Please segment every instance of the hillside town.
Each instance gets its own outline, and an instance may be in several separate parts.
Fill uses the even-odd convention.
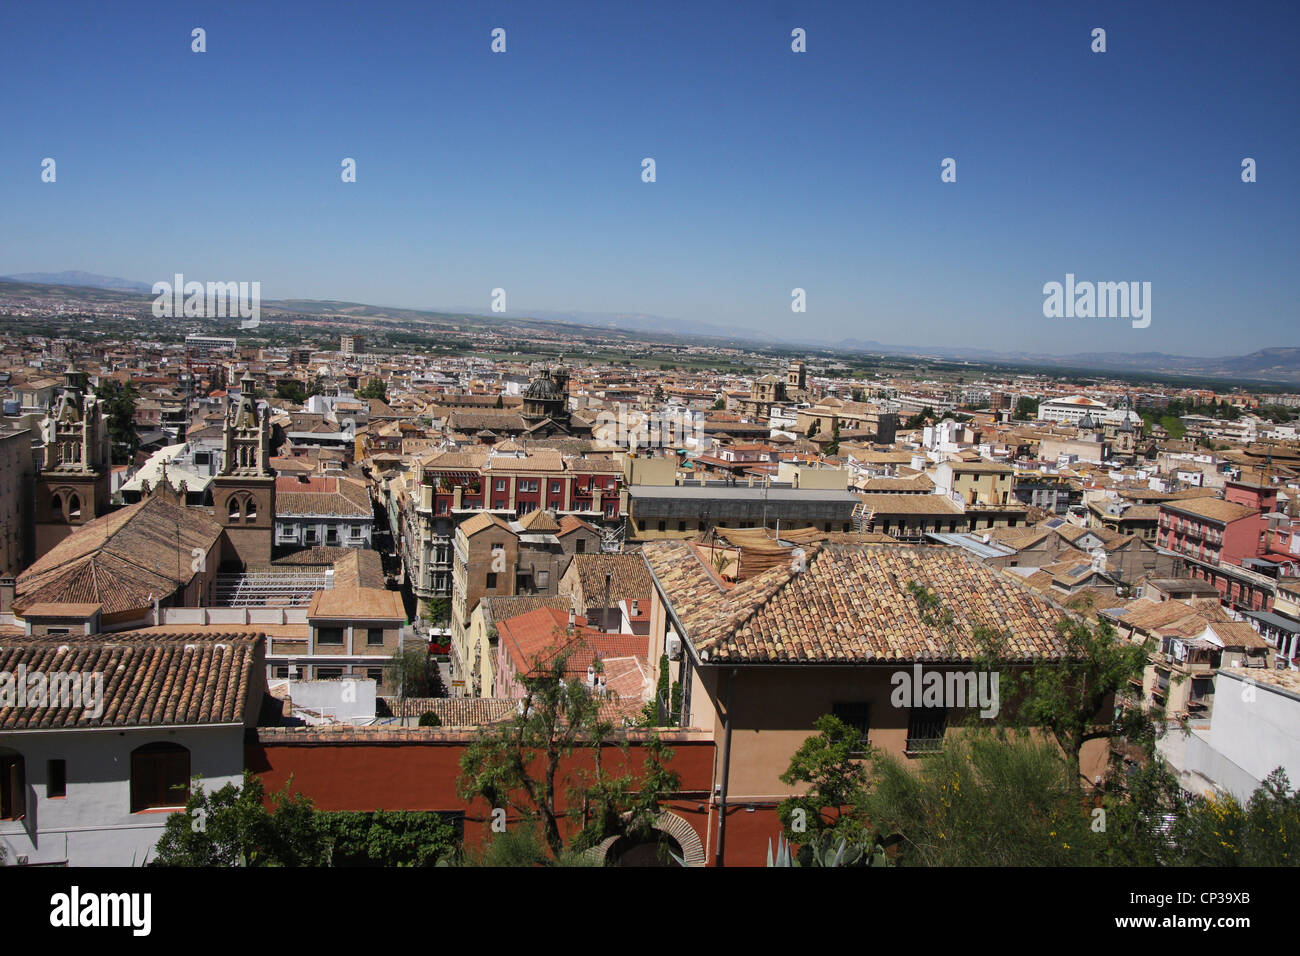
[[[283,346],[232,333],[165,338],[8,334],[0,344],[0,672],[98,675],[76,701],[54,699],[53,686],[0,686],[0,854],[7,865],[133,866],[157,855],[171,813],[226,785],[292,789],[322,811],[435,815],[463,846],[536,818],[553,849],[589,832],[594,818],[568,795],[530,806],[471,780],[482,742],[535,712],[551,685],[575,687],[593,703],[591,726],[632,769],[670,747],[673,777],[635,835],[610,823],[581,845],[588,857],[610,864],[771,865],[811,780],[789,771],[826,714],[854,732],[853,754],[880,753],[917,768],[960,737],[974,711],[999,711],[998,700],[891,700],[899,673],[1027,672],[1080,663],[1062,635],[1071,628],[1110,634],[1141,661],[1102,704],[1099,730],[1073,750],[1080,786],[1099,802],[1123,776],[1158,761],[1187,796],[1228,794],[1244,805],[1278,767],[1300,776],[1300,394],[984,368],[852,367],[825,355],[780,355],[713,345],[681,345],[678,363],[565,356],[574,339],[446,352],[373,346],[373,330],[360,327]],[[1145,714],[1158,730],[1147,751],[1104,715]]]

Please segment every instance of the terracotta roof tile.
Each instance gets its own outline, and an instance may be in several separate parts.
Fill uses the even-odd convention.
[[[794,563],[778,566],[728,589],[711,573],[696,546],[683,542],[653,542],[643,547],[644,558],[698,654],[712,662],[763,663],[925,661],[969,661],[977,654],[973,633],[980,625],[1009,633],[1011,660],[1054,659],[1064,647],[1054,625],[1068,615],[1063,607],[1034,593],[1013,576],[995,571],[956,549],[907,546],[825,544],[810,547],[799,571]],[[943,631],[923,621],[921,609],[906,587],[913,581],[933,591],[953,614],[952,628]]]
[[[0,639],[0,671],[15,675],[21,665],[28,673],[82,675],[83,696],[79,706],[4,706],[0,696],[0,731],[66,728],[116,727],[243,723],[259,701],[264,675],[261,666],[262,635],[245,633],[152,633],[146,630],[72,638],[24,637]],[[94,706],[93,693],[85,690],[89,675],[99,674],[102,690],[99,707]]]

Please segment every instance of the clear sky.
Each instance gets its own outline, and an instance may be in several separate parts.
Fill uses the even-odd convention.
[[[506,288],[511,313],[532,309],[651,313],[807,339],[931,343],[1054,352],[1125,350],[1225,356],[1300,342],[1295,284],[1300,277],[1300,3],[1283,2],[762,2],[545,3],[121,2],[6,4],[0,40],[0,273],[79,269],[149,282],[169,278],[261,281],[263,298],[331,298],[424,308],[489,307],[492,288]],[[1045,319],[1042,286],[1072,273],[1087,281],[1150,281],[1152,324],[1139,330],[1123,319]],[[791,313],[791,288],[806,289],[807,313]],[[192,28],[206,29],[207,53],[191,53]],[[341,182],[342,158],[357,160],[357,183]],[[57,182],[41,183],[42,158],[57,160]],[[1256,159],[1258,182],[1241,182],[1242,158]],[[490,52],[492,28],[506,29],[506,53]],[[956,159],[957,182],[939,181],[943,158]],[[791,52],[793,28],[807,30],[807,53]],[[1106,53],[1091,52],[1093,27],[1106,29]],[[642,183],[642,158],[655,159],[657,182]]]

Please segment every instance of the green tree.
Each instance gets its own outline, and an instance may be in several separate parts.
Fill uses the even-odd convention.
[[[1092,832],[1090,808],[1083,802],[1055,745],[1026,736],[973,730],[954,739],[914,769],[890,754],[875,753],[872,763],[873,788],[862,802],[862,812],[878,826],[902,837],[898,858],[900,865],[943,866],[1053,866],[1094,864],[1105,847],[1105,834]]]
[[[1018,400],[1014,410],[1013,417],[1018,420],[1033,420],[1037,417],[1040,404],[1040,399],[1025,396],[1021,396]]]
[[[242,788],[228,783],[210,794],[204,791],[196,776],[184,812],[170,815],[158,842],[154,866],[318,866],[328,860],[329,840],[308,797],[290,793],[291,780],[271,798],[271,810],[264,806],[265,790],[260,780],[245,770]]]
[[[329,837],[331,844],[330,863],[338,866],[428,867],[453,858],[459,852],[460,846],[454,825],[436,812],[379,810],[372,812],[329,812],[320,814],[322,827]]]
[[[726,402],[725,398],[720,397],[715,402],[713,406],[713,410],[718,411],[726,410]]]
[[[110,440],[112,461],[116,464],[132,463],[139,441],[134,424],[135,404],[139,394],[134,382],[129,380],[125,384],[113,379],[104,379],[95,395],[102,400],[107,418],[107,427]]]
[[[834,423],[830,442],[827,445],[825,450],[828,455],[837,455],[839,451],[840,437],[840,427],[838,417]]]
[[[859,730],[828,713],[815,722],[816,734],[807,738],[792,757],[788,768],[779,778],[787,785],[807,785],[803,795],[787,798],[778,805],[778,816],[785,828],[786,836],[795,843],[803,843],[823,832],[832,833],[835,837],[855,842],[866,837],[872,827],[861,809],[868,790],[868,777],[864,760],[872,752]]]
[[[1115,700],[1127,687],[1130,679],[1141,676],[1148,659],[1145,647],[1121,640],[1112,626],[1104,621],[1094,627],[1081,619],[1069,618],[1059,621],[1060,660],[1040,661],[1028,668],[999,675],[1002,699],[1017,699],[1016,707],[1002,707],[1000,717],[1021,728],[1041,728],[1052,735],[1065,755],[1076,787],[1085,782],[1081,772],[1081,751],[1090,740],[1110,738],[1122,730],[1115,709]],[[993,666],[1014,656],[1005,634],[988,634],[982,653],[987,664]]]
[[[435,627],[439,627],[450,621],[450,603],[447,599],[435,597],[428,600],[422,617],[426,622]]]
[[[665,796],[680,789],[680,776],[668,767],[675,753],[654,733],[642,746],[643,766],[639,779],[630,773],[615,777],[604,772],[603,747],[595,751],[594,771],[589,774],[580,774],[577,786],[569,792],[570,806],[583,805],[582,827],[571,845],[574,850],[588,850],[612,835],[625,836],[635,842],[647,841],[653,834]],[[626,740],[619,746],[625,758],[630,747]]]
[[[445,693],[437,663],[429,653],[427,645],[419,640],[398,649],[385,665],[385,682],[396,689],[398,699],[441,697]]]
[[[1279,766],[1255,791],[1244,807],[1230,794],[1193,798],[1186,812],[1171,823],[1169,837],[1175,848],[1180,864],[1199,866],[1256,866],[1260,867],[1293,866],[1300,864],[1300,855],[1291,841],[1300,837],[1300,793],[1291,789],[1287,773]]]
[[[554,861],[565,850],[559,826],[562,815],[559,798],[578,781],[572,769],[562,776],[561,765],[581,746],[598,750],[613,728],[600,714],[600,703],[579,680],[566,678],[569,653],[561,651],[548,662],[535,661],[532,674],[517,676],[525,691],[518,710],[508,722],[495,729],[477,736],[461,757],[458,791],[463,800],[482,796],[495,809],[509,808],[538,824]]]
[[[307,396],[303,386],[300,382],[292,380],[284,382],[278,383],[275,390],[276,397],[285,400],[301,405],[306,401]]]
[[[376,377],[371,379],[366,385],[361,387],[356,393],[357,397],[364,399],[378,399],[386,402],[387,398],[386,385],[381,378]]]
[[[310,380],[307,386],[306,394],[307,398],[323,394],[325,383],[323,377],[317,372]]]

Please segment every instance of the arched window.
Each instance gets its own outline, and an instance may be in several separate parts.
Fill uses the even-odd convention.
[[[256,521],[257,517],[257,505],[255,499],[249,498],[246,500],[245,515],[245,521],[249,523]]]
[[[16,751],[6,748],[0,748],[0,820],[21,820],[25,815],[26,782],[23,756]]]
[[[56,493],[52,495],[50,504],[51,512],[55,517],[62,517],[64,514],[64,505],[63,498],[61,493]]]
[[[239,498],[233,496],[229,499],[228,506],[228,520],[232,522],[237,522],[241,516],[241,511]]]
[[[79,519],[81,515],[81,505],[79,497],[76,493],[71,493],[68,499],[68,512],[67,516],[69,520]]]
[[[141,746],[131,752],[131,778],[130,789],[131,813],[154,808],[184,807],[188,800],[190,779],[190,753],[185,747],[169,742],[158,742]]]

